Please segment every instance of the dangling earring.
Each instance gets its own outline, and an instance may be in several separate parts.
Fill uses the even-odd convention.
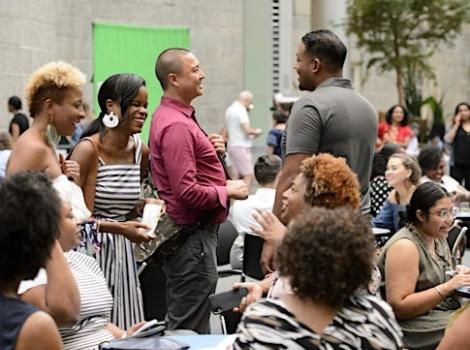
[[[115,113],[111,111],[110,113],[104,115],[102,119],[103,124],[108,128],[115,128],[119,123],[119,119]]]
[[[60,140],[60,136],[54,126],[50,124],[47,128],[47,133],[46,133],[49,144],[53,146],[57,146],[58,145]]]

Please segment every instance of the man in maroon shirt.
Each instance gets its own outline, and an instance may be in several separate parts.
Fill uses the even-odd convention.
[[[191,234],[187,236],[184,245],[162,264],[168,281],[167,299],[168,307],[167,320],[169,329],[190,329],[200,333],[208,333],[210,309],[207,297],[215,291],[217,280],[216,257],[217,235],[218,226],[227,219],[229,198],[245,199],[249,192],[243,180],[233,181],[227,180],[221,158],[225,153],[224,142],[220,135],[206,135],[197,122],[194,108],[190,105],[193,99],[203,94],[202,81],[205,77],[196,57],[186,49],[174,48],[163,51],[158,57],[156,64],[156,75],[163,89],[163,97],[153,116],[150,133],[150,162],[154,181],[160,196],[166,203],[166,212],[182,227],[192,227]]]

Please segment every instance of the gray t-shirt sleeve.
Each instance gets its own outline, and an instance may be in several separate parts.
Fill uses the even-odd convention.
[[[296,109],[288,122],[286,148],[286,155],[298,153],[314,154],[318,153],[318,151],[321,135],[322,127],[322,123],[320,115],[317,109],[311,105],[303,105]]]

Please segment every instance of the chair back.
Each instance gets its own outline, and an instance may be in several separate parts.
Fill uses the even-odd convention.
[[[263,249],[264,239],[258,235],[246,233],[244,237],[243,262],[243,271],[244,275],[248,276],[254,279],[261,280],[264,278],[264,274],[261,268],[260,262],[262,250]]]
[[[467,227],[456,226],[457,229],[450,241],[452,229],[450,233],[449,232],[448,242],[450,246],[451,253],[453,265],[454,268],[462,263],[463,256],[465,252],[466,244],[466,235]]]
[[[218,233],[218,242],[216,251],[217,261],[217,266],[225,265],[230,263],[230,251],[234,241],[238,235],[237,231],[233,224],[228,220],[221,224]]]

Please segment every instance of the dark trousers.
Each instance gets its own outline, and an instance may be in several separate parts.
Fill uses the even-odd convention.
[[[164,262],[163,270],[167,278],[167,299],[168,309],[166,319],[168,329],[187,329],[195,331],[201,334],[206,334],[210,332],[210,308],[208,296],[215,292],[218,277],[216,263],[217,231],[219,225],[211,224],[206,224],[189,236],[182,247],[177,250],[173,255]]]
[[[452,167],[451,168],[450,175],[461,184],[464,183],[465,188],[470,191],[470,165],[468,164],[456,164]]]

